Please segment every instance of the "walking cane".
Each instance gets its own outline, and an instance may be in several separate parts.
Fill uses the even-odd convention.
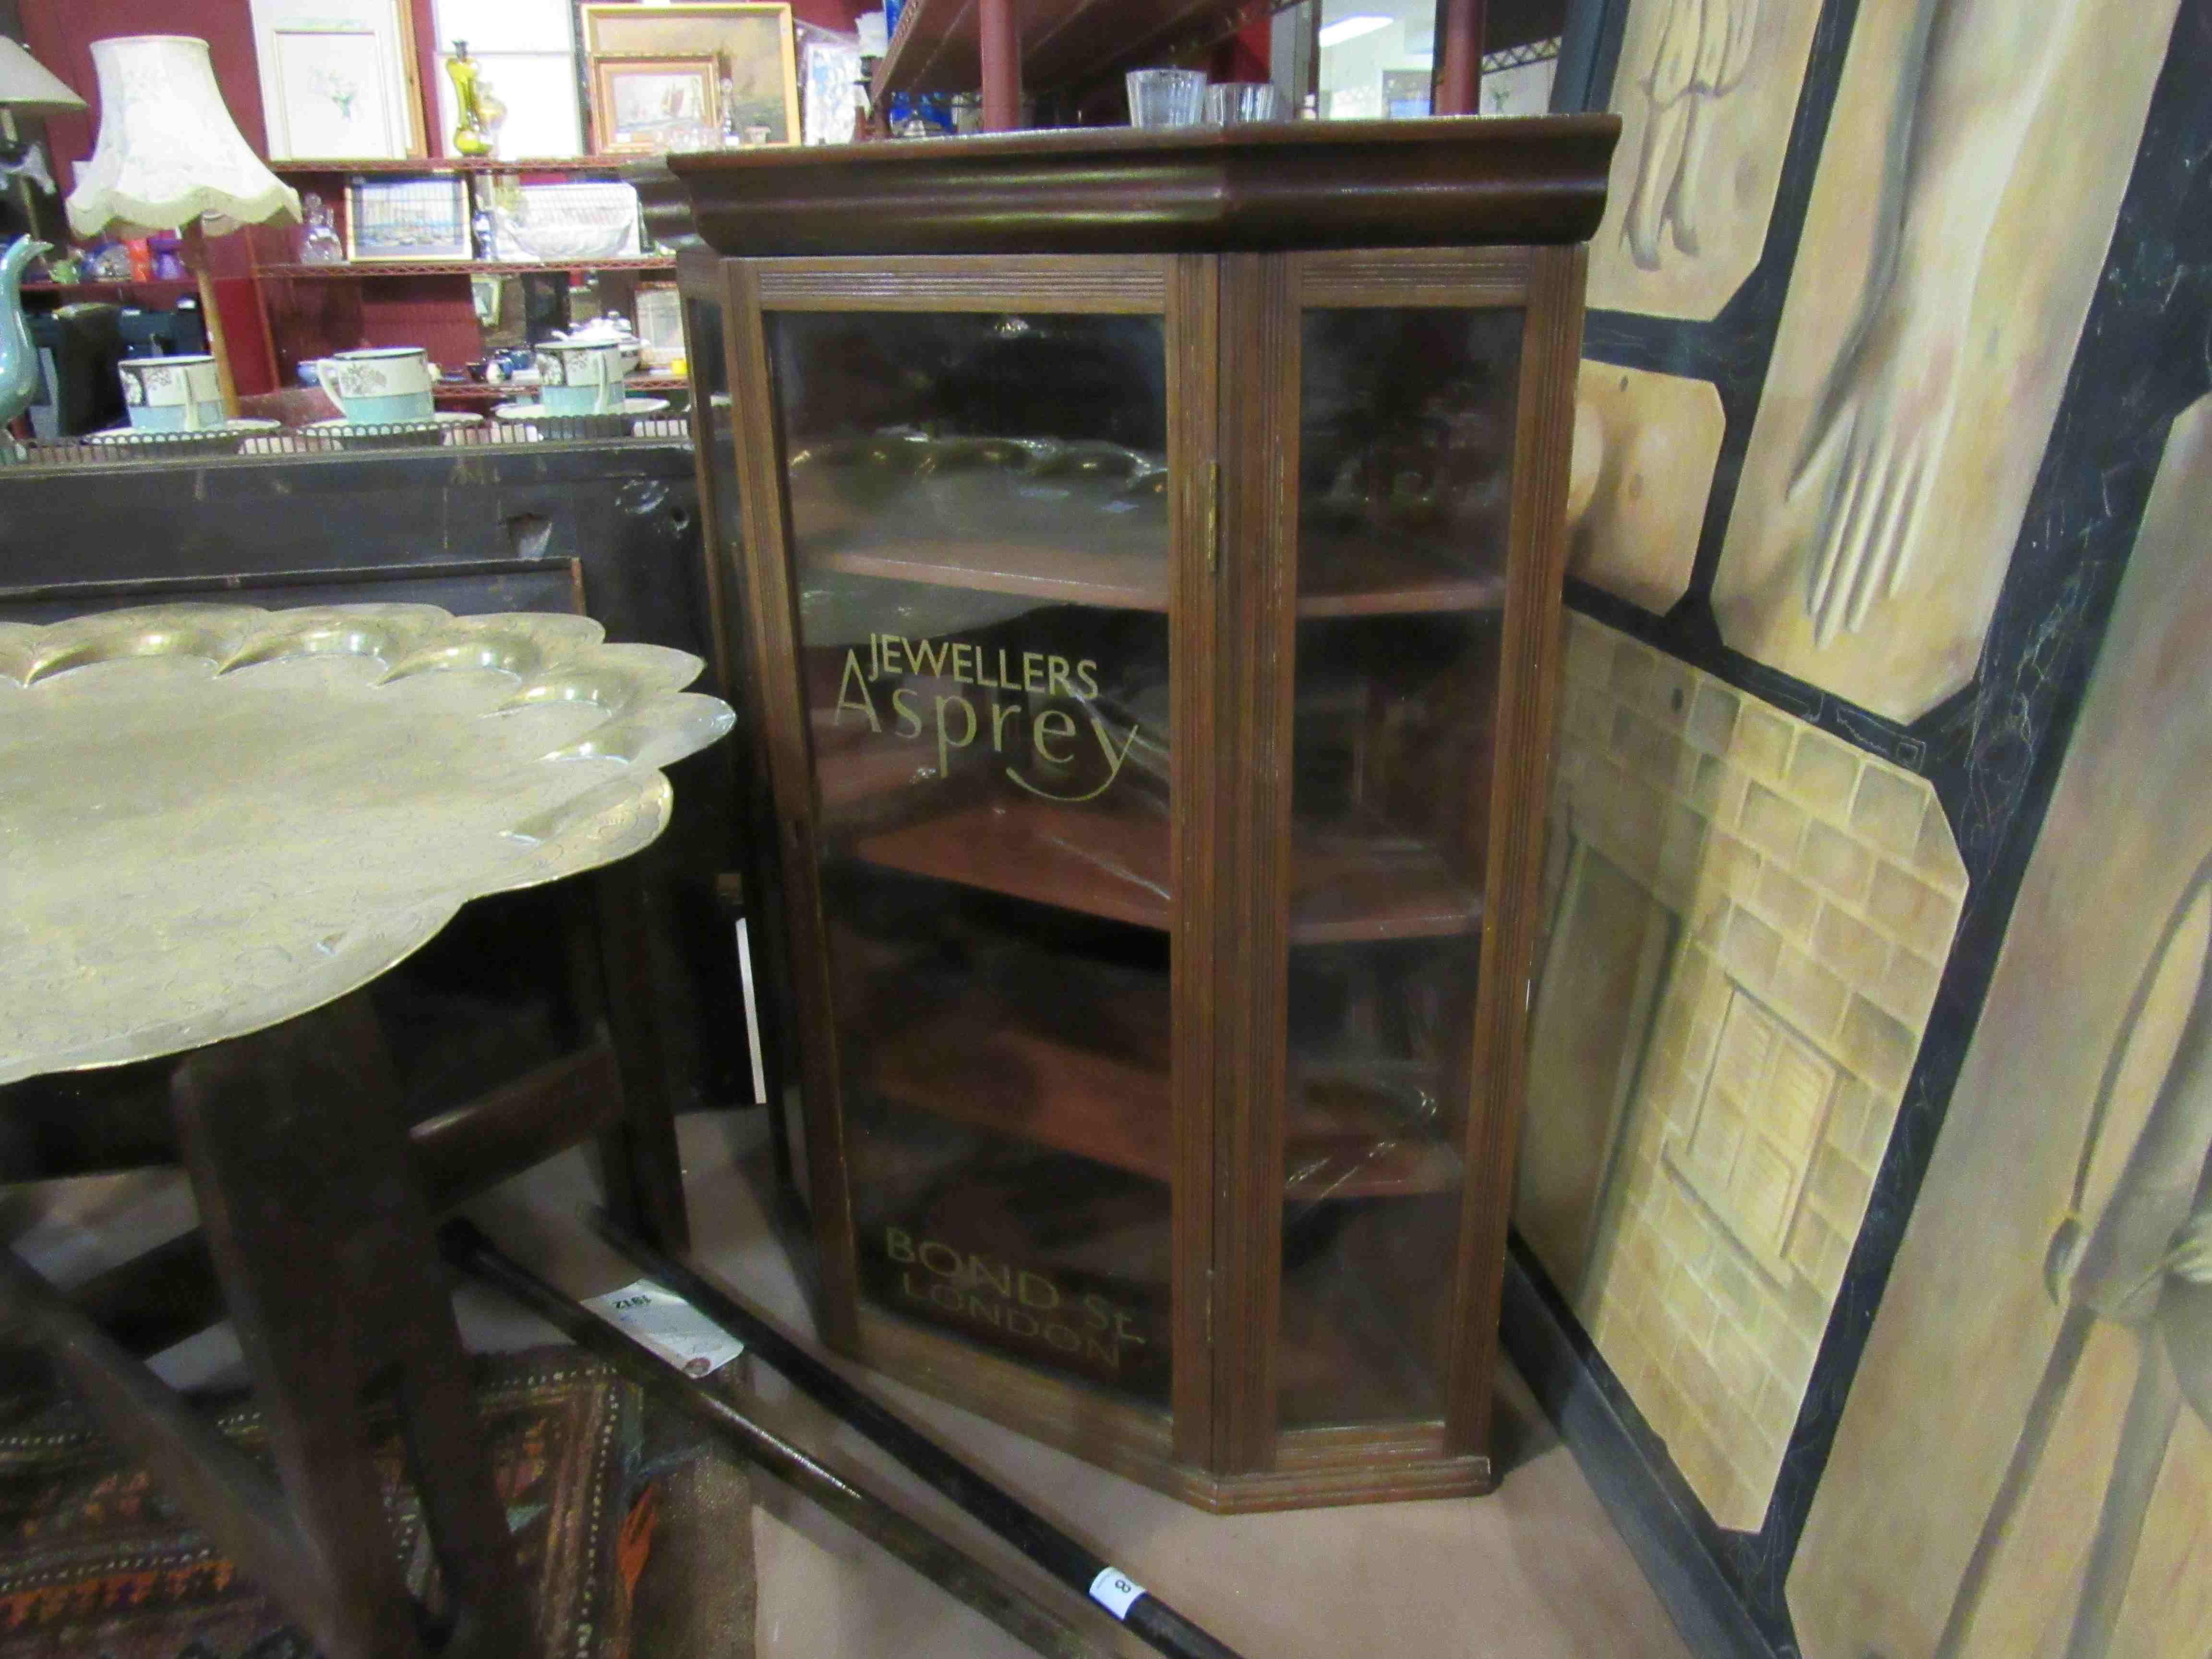
[[[441,1227],[441,1247],[451,1264],[510,1296],[635,1384],[654,1401],[682,1413],[1048,1659],[1108,1659],[1103,1650],[1072,1625],[975,1558],[929,1530],[872,1490],[858,1472],[842,1471],[755,1421],[702,1380],[684,1376],[635,1340],[597,1316],[502,1252],[473,1224],[457,1217]]]
[[[1238,1659],[1231,1650],[1074,1539],[972,1468],[801,1348],[769,1322],[683,1264],[625,1232],[601,1211],[592,1218],[599,1234],[662,1286],[681,1296],[706,1317],[748,1345],[756,1356],[1063,1583],[1103,1606],[1134,1633],[1171,1659]]]

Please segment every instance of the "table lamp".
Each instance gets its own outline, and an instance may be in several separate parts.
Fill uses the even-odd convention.
[[[18,178],[28,172],[50,192],[55,188],[40,156],[31,167],[25,167],[36,155],[35,145],[27,153],[16,127],[17,116],[62,113],[84,109],[84,100],[39,63],[21,44],[0,35],[0,168]]]
[[[94,154],[81,168],[67,204],[70,229],[82,239],[104,234],[128,237],[162,229],[181,232],[187,264],[195,273],[211,355],[215,356],[227,415],[236,416],[236,398],[205,245],[204,217],[220,216],[217,234],[242,223],[298,222],[301,207],[296,192],[276,179],[240,133],[220,94],[206,41],[193,37],[149,35],[96,40],[91,46],[98,80],[100,119]]]

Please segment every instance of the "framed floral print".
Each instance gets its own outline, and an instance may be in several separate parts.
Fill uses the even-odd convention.
[[[252,0],[252,11],[270,159],[273,161],[400,159],[425,154],[409,9],[399,0]]]

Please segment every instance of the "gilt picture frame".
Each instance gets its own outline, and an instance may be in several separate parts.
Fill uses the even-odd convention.
[[[708,131],[718,142],[722,125],[720,58],[714,54],[594,56],[591,61],[592,112],[596,152],[609,155],[651,155],[696,146],[694,136]]]
[[[720,94],[724,120],[740,132],[764,128],[768,144],[797,144],[801,137],[795,37],[789,4],[757,0],[718,0],[714,3],[630,4],[579,0],[578,33],[588,59],[711,55],[719,58],[719,76],[729,84]],[[595,148],[605,149],[604,132],[594,131]]]

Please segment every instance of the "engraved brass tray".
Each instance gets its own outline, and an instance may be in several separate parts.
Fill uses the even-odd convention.
[[[703,665],[690,654],[644,644],[608,645],[598,623],[574,616],[522,613],[458,618],[432,605],[362,605],[272,611],[240,605],[177,605],[88,616],[45,627],[0,623],[0,1079],[141,1059],[246,1034],[331,1000],[374,977],[429,939],[467,899],[549,881],[625,857],[650,843],[668,821],[673,792],[659,769],[710,744],[732,727],[732,712],[717,698],[681,692]]]

